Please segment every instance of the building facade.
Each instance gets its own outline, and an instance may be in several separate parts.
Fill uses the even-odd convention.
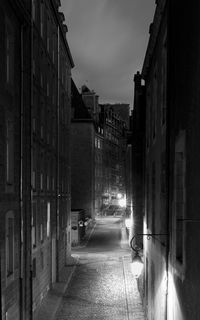
[[[71,87],[71,69],[73,66],[73,61],[69,49],[66,38],[67,27],[64,23],[64,15],[58,11],[60,5],[60,1],[39,1],[34,0],[32,9],[33,29],[33,56],[32,69],[33,81],[32,86],[33,90],[32,121],[32,255],[33,289],[33,311],[35,311],[37,318],[37,310],[39,305],[53,283],[59,280],[59,274],[61,270],[67,262],[67,259],[70,254],[70,212],[71,208],[70,197],[70,151]]]
[[[95,124],[93,119],[82,99],[81,95],[73,82],[72,83],[72,113],[71,136],[71,161],[72,165],[71,176],[72,186],[71,184],[72,202],[72,209],[82,209],[85,211],[85,215],[91,218],[95,218]]]
[[[30,134],[27,128],[30,127],[30,108],[25,106],[30,105],[31,94],[30,85],[30,76],[29,72],[25,73],[23,70],[30,70],[31,57],[29,49],[30,47],[30,24],[29,17],[31,9],[29,2],[6,1],[0,3],[0,13],[1,17],[0,21],[1,39],[1,58],[0,103],[0,123],[1,133],[0,137],[1,151],[1,174],[0,195],[1,199],[0,204],[0,232],[1,236],[0,245],[0,266],[1,272],[0,287],[1,291],[0,310],[0,315],[1,319],[22,319],[23,316],[29,319],[31,305],[30,301],[31,293],[31,289],[29,285],[31,257],[30,250],[31,250],[30,237],[31,230],[30,217],[25,214],[31,210],[30,201],[30,195],[24,187],[26,185],[30,185],[31,172],[30,154]]]
[[[104,209],[105,209],[110,205],[118,205],[118,196],[125,198],[126,192],[125,182],[126,180],[126,170],[125,172],[126,164],[127,132],[128,128],[126,123],[121,116],[120,111],[115,112],[115,105],[106,104],[101,106],[101,119],[104,135],[104,140],[103,163],[103,173],[104,187],[103,185]],[[129,109],[127,104],[124,107],[129,119]]]
[[[198,302],[198,290],[200,278],[196,267],[199,263],[199,237],[198,228],[200,220],[198,216],[199,198],[199,165],[198,138],[200,133],[199,128],[199,87],[198,83],[199,73],[199,18],[199,2],[194,0],[192,5],[186,5],[180,9],[181,1],[164,1],[157,1],[153,23],[150,27],[150,36],[141,76],[145,83],[145,114],[144,121],[141,126],[145,125],[144,181],[144,196],[143,200],[145,208],[143,220],[143,234],[151,234],[149,238],[142,236],[143,244],[144,273],[139,280],[140,288],[144,303],[147,319],[167,319],[171,320],[198,319],[200,315],[200,310]],[[189,38],[189,45],[184,41]]]
[[[81,95],[85,105],[94,122],[95,130],[94,144],[95,146],[94,162],[95,170],[95,215],[99,215],[101,213],[102,209],[103,201],[102,197],[103,191],[103,186],[104,182],[103,177],[103,163],[104,137],[103,128],[101,123],[100,120],[100,114],[99,97],[94,91],[89,89],[86,85],[83,85],[81,89]]]
[[[30,319],[37,318],[37,311],[43,299],[55,281],[59,281],[59,273],[66,262],[70,249],[70,167],[69,158],[71,79],[71,70],[73,62],[66,38],[67,27],[63,23],[63,15],[58,12],[60,1],[10,1],[1,3],[1,34],[2,38],[1,63],[2,74],[0,107],[1,117],[1,144],[2,148],[1,165],[1,202],[0,206],[1,228],[1,319]]]

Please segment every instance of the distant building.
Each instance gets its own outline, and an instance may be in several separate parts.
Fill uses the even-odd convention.
[[[126,189],[125,184],[126,174],[125,170],[126,158],[127,136],[126,135],[128,127],[128,122],[124,121],[124,114],[128,113],[127,114],[127,120],[129,117],[129,110],[128,105],[125,105],[126,113],[124,111],[122,117],[118,107],[118,112],[115,112],[115,105],[106,104],[104,105],[100,105],[101,109],[100,117],[103,128],[104,136],[103,166],[104,186],[104,190],[103,194],[104,200],[104,208],[110,204],[117,204],[118,202],[117,198],[119,194],[124,197],[126,194]]]
[[[94,192],[95,202],[95,210],[94,215],[98,215],[101,213],[103,202],[102,198],[104,181],[103,176],[103,161],[104,139],[104,134],[102,125],[100,121],[100,116],[99,97],[94,91],[89,89],[86,85],[83,85],[81,91],[81,95],[85,105],[92,118],[94,122],[95,133],[94,142],[95,150],[94,148],[95,153],[94,155],[95,177],[95,188]]]
[[[82,99],[81,95],[76,87],[74,82],[72,80],[72,111],[71,136],[71,196],[72,194],[71,206],[73,210],[78,209],[84,209],[86,216],[94,218],[95,212],[95,124],[93,119],[90,113],[86,107]]]

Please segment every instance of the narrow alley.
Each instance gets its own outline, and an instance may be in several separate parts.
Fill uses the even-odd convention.
[[[83,247],[73,250],[74,257],[78,257],[78,263],[69,285],[63,296],[61,305],[57,313],[56,320],[88,319],[93,320],[97,319],[100,320],[135,320],[144,319],[144,315],[140,298],[137,288],[137,284],[130,271],[130,249],[125,238],[125,231],[122,227],[122,222],[120,218],[105,217],[96,220],[96,225],[87,244]]]

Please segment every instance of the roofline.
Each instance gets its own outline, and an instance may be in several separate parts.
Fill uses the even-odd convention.
[[[60,31],[63,39],[64,44],[66,48],[67,53],[70,61],[71,67],[72,69],[75,66],[71,53],[68,43],[67,38],[66,40],[66,35],[64,31],[63,25],[61,21],[59,16],[59,12],[57,8],[54,0],[51,0],[52,5],[54,9],[55,13],[59,28]]]
[[[159,33],[161,22],[162,22],[163,14],[167,0],[162,0],[158,1],[155,11],[153,21],[150,25],[149,30],[149,34],[150,34],[146,52],[143,65],[141,74],[143,79],[145,80],[147,75],[148,69],[151,63],[151,59],[156,45],[157,39]]]

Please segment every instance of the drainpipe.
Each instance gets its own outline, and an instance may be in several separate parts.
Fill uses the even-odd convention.
[[[171,178],[170,169],[170,120],[169,99],[169,76],[168,78],[169,72],[169,11],[170,13],[169,6],[169,1],[166,5],[167,23],[167,73],[166,88],[167,92],[166,97],[166,107],[167,105],[166,112],[166,176],[167,192],[166,207],[167,219],[166,223],[167,227],[167,232],[165,232],[169,235],[167,237],[166,250],[166,278],[167,276],[166,283],[166,305],[165,320],[169,319],[168,318],[168,298],[169,276],[169,264],[170,242],[170,235],[171,237],[170,228],[170,176]]]
[[[60,112],[59,107],[60,102],[59,95],[60,75],[60,69],[59,71],[60,65],[60,60],[59,62],[60,56],[60,34],[59,25],[58,28],[58,40],[57,44],[58,48],[58,52],[57,56],[58,60],[57,62],[58,72],[57,92],[57,181],[56,200],[57,204],[56,219],[56,244],[57,242],[56,251],[56,279],[58,282],[59,278],[59,235],[60,231],[59,226],[60,220],[59,216],[60,212],[59,213],[60,195],[60,189],[59,185],[60,181],[59,176],[60,172],[59,163],[60,141],[59,136],[60,132],[59,121]]]
[[[0,295],[1,293],[0,300],[0,319],[2,319],[2,294],[1,279],[1,246],[0,249]]]
[[[23,43],[24,29],[24,25],[22,25],[21,28],[21,40],[20,38],[21,44],[21,75],[21,81],[20,104],[21,102],[20,109],[20,229],[19,240],[20,244],[19,253],[19,262],[20,260],[19,269],[20,267],[19,274],[20,296],[20,319],[23,319],[23,309],[24,305],[23,296],[23,267],[24,263],[23,256],[23,235],[24,231],[23,226],[23,205],[24,207],[23,200],[23,121],[24,117],[23,102],[24,104],[23,97],[23,92],[24,88],[23,79],[24,67],[23,62],[24,56],[23,51],[24,41]]]
[[[33,197],[32,182],[33,162],[32,156],[33,150],[33,144],[32,123],[32,117],[33,97],[33,2],[31,2],[31,22],[30,31],[31,35],[30,50],[30,65],[31,69],[30,80],[30,107],[31,109],[29,113],[30,117],[30,159],[29,157],[30,163],[30,177],[29,175],[30,181],[30,186],[29,184],[30,190],[30,204],[29,209],[31,214],[28,222],[29,224],[30,229],[29,236],[29,242],[30,246],[29,250],[30,254],[30,266],[29,264],[30,272],[30,320],[33,319],[33,274],[32,253],[32,207]]]

